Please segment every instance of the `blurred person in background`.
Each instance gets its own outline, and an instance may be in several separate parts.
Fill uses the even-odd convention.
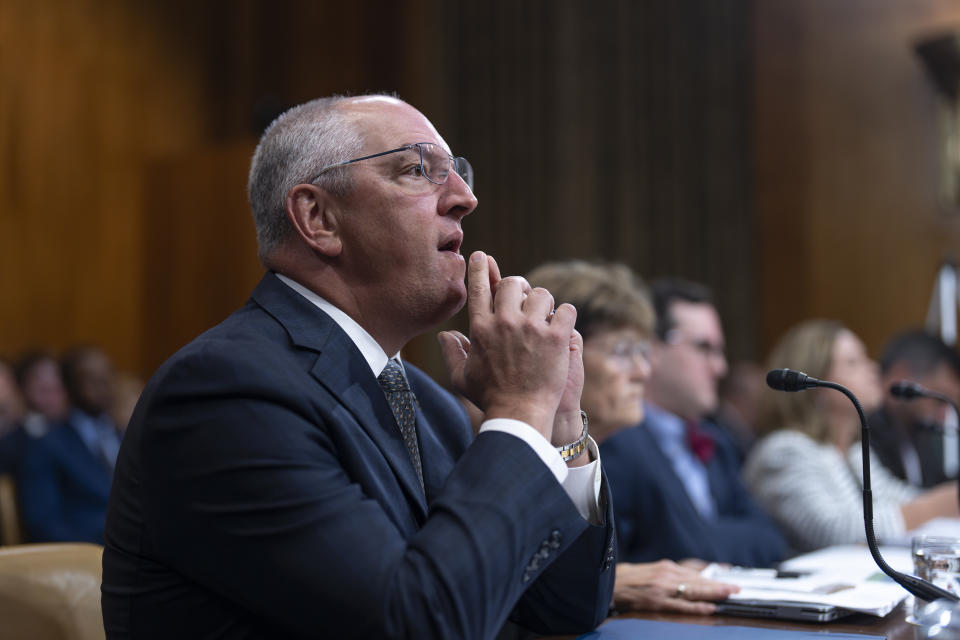
[[[800,393],[766,392],[761,401],[759,429],[764,436],[752,449],[744,468],[746,482],[757,498],[764,504],[786,533],[791,544],[801,552],[833,545],[865,543],[862,503],[862,462],[859,419],[855,407],[842,393],[827,389],[812,389]],[[829,320],[810,320],[794,327],[781,339],[769,358],[768,369],[789,368],[845,386],[861,401],[865,412],[878,408],[883,395],[876,363],[870,359],[861,340],[841,323]],[[874,529],[879,540],[896,538],[936,516],[958,516],[955,482],[923,492],[891,475],[878,460],[871,459]]]
[[[84,541],[102,543],[103,530],[113,471],[120,443],[120,433],[110,414],[114,403],[114,373],[109,359],[101,349],[91,346],[80,346],[65,353],[61,363],[64,381],[72,408],[65,421],[53,424],[45,436],[27,441],[18,478],[18,487],[25,524],[32,541]]]
[[[908,400],[896,397],[888,392],[892,383],[904,380],[917,383],[929,389],[946,395],[955,401],[960,400],[960,356],[939,338],[921,329],[916,329],[902,333],[893,338],[885,348],[881,360],[881,381],[884,394],[882,405],[869,416],[871,431],[871,447],[884,465],[896,476],[916,486],[931,487],[951,479],[944,470],[943,431],[948,405],[936,399],[920,397]]]
[[[15,366],[15,375],[26,405],[27,412],[23,420],[23,428],[29,437],[37,438],[45,434],[51,424],[65,420],[70,409],[67,393],[65,388],[59,363],[53,355],[43,350],[35,350],[26,353],[19,358]]]
[[[21,422],[23,415],[23,402],[11,367],[4,361],[0,360],[0,475],[14,472],[20,457],[25,436],[21,426]]]
[[[577,308],[576,328],[583,337],[584,385],[580,405],[589,417],[590,433],[601,446],[607,438],[625,429],[635,427],[642,421],[644,388],[651,375],[651,340],[654,334],[655,316],[646,287],[625,265],[597,264],[573,260],[542,265],[527,275],[530,285],[543,287],[552,292],[557,303],[568,302]],[[716,582],[700,577],[698,570],[706,563],[694,560],[679,564],[669,560],[646,563],[618,562],[614,592],[614,607],[618,610],[657,610],[704,614],[715,611],[714,601],[724,599],[737,590],[735,586]],[[618,485],[611,485],[616,512]]]
[[[600,447],[614,499],[617,531],[620,536],[620,560],[633,562],[691,558],[749,566],[769,566],[782,560],[787,548],[781,532],[745,489],[740,478],[740,462],[737,449],[726,433],[709,418],[718,408],[717,384],[727,371],[724,336],[720,319],[706,286],[674,278],[655,281],[651,290],[657,315],[652,374],[648,380],[644,424],[609,437]]]
[[[766,388],[765,373],[758,364],[750,361],[739,361],[731,365],[727,374],[719,383],[719,406],[717,414],[717,421],[724,428],[735,444],[742,462],[756,438],[755,430],[759,400]]]

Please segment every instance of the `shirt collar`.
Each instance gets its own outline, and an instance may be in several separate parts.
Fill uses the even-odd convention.
[[[648,402],[645,405],[645,411],[647,427],[652,431],[657,439],[663,441],[666,439],[673,440],[681,440],[685,437],[686,429],[685,421],[680,417]]]
[[[370,367],[375,377],[381,373],[390,358],[372,336],[352,318],[336,306],[314,292],[286,276],[276,273],[277,277],[292,289],[303,296],[333,319],[357,347]],[[399,352],[392,357],[400,361]]]
[[[89,446],[94,446],[98,439],[98,432],[112,428],[112,427],[104,414],[94,416],[74,407],[71,411],[68,417],[68,421],[84,442]]]

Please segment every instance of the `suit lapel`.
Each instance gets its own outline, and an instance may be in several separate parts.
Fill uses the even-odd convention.
[[[418,520],[426,516],[426,502],[407,449],[388,403],[379,384],[372,374],[366,362],[349,339],[344,334],[343,339],[347,344],[328,344],[317,360],[310,373],[333,394],[346,407],[383,454],[411,503],[419,509]],[[348,362],[348,373],[344,375],[344,359]],[[345,352],[356,351],[354,358]]]
[[[643,437],[647,442],[645,448],[655,452],[661,467],[661,472],[655,472],[654,477],[662,478],[660,485],[664,494],[670,496],[669,500],[664,501],[670,504],[677,505],[683,504],[692,516],[698,519],[703,519],[674,468],[670,459],[663,451],[658,441],[646,427],[641,426]]]
[[[414,509],[419,522],[426,517],[426,502],[414,468],[392,412],[380,386],[362,355],[351,340],[330,317],[269,272],[261,281],[251,297],[283,325],[296,346],[320,352],[310,371],[311,375],[347,409],[382,453]]]
[[[422,409],[418,408],[417,413],[417,428],[418,432],[424,484],[428,502],[437,494],[442,487],[444,481],[452,470],[453,462],[448,452],[437,438],[433,428]]]

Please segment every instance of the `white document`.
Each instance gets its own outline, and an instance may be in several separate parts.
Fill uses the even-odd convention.
[[[880,571],[866,547],[854,545],[830,547],[794,558],[781,565],[781,570],[800,573],[800,577],[776,578],[776,571],[727,568],[712,563],[702,573],[704,577],[741,586],[740,592],[729,597],[731,601],[758,601],[771,602],[782,601],[809,604],[833,605],[844,609],[883,617],[894,609],[909,594]],[[880,549],[884,558],[894,569],[911,573],[912,563],[909,550],[901,547],[887,547]]]

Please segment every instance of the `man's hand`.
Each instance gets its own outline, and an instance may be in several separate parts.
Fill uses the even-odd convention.
[[[558,413],[575,412],[579,415],[580,407],[580,401],[584,383],[583,348],[583,339],[579,332],[574,329],[569,337],[567,377],[565,383],[562,396],[558,408]]]
[[[552,444],[558,447],[572,443],[579,439],[583,429],[583,424],[580,408],[580,400],[584,382],[583,353],[583,338],[575,329],[570,337],[567,377],[554,422]],[[586,464],[590,461],[590,456],[585,453],[572,461],[568,462],[568,466],[578,466]]]
[[[653,563],[617,563],[614,593],[614,607],[621,611],[667,611],[694,614],[713,614],[716,608],[712,601],[719,601],[740,590],[738,586],[713,581],[702,577],[696,570],[680,565],[668,560],[663,560]]]
[[[514,418],[528,423],[551,441],[557,409],[568,385],[568,372],[571,360],[571,339],[577,311],[567,303],[553,310],[553,297],[544,289],[531,287],[522,277],[501,278],[495,261],[481,252],[474,252],[468,266],[468,303],[470,323],[470,339],[457,332],[441,332],[438,336],[454,388],[483,410],[486,418]],[[582,359],[579,384],[582,388]],[[579,393],[577,393],[577,410],[579,416]]]

